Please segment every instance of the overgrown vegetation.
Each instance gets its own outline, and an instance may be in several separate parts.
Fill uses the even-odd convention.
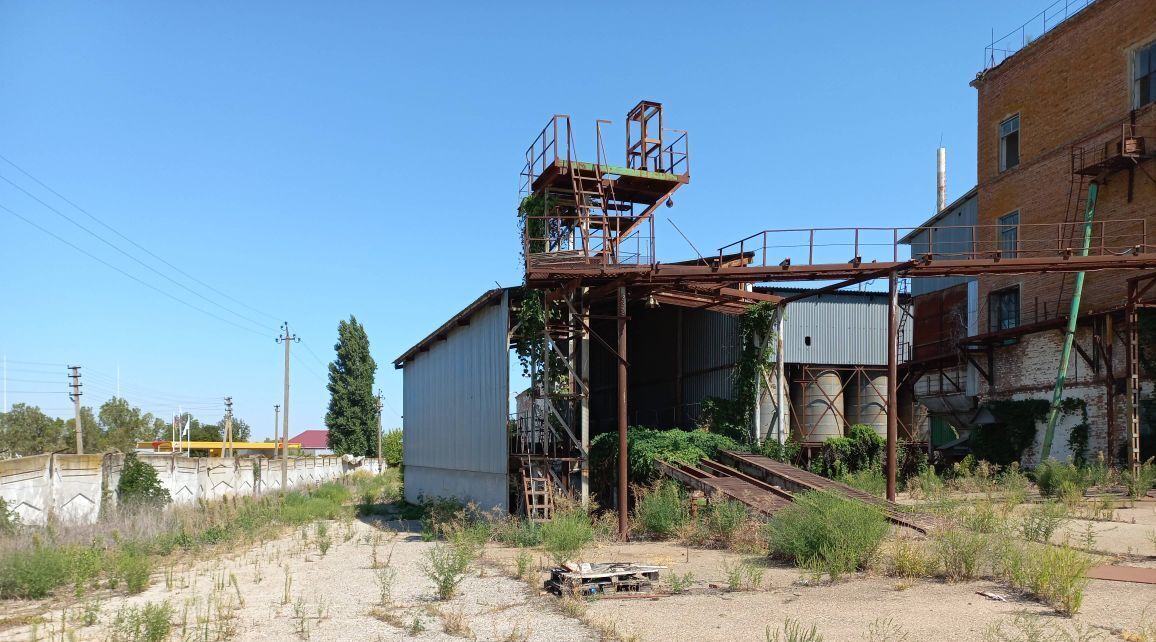
[[[661,430],[633,427],[628,430],[627,453],[629,477],[632,482],[649,485],[658,477],[658,471],[654,461],[661,460],[669,463],[696,464],[703,458],[716,458],[720,450],[739,449],[739,444],[731,438],[718,434],[701,430],[688,431],[679,429]],[[590,455],[592,475],[606,479],[614,479],[618,450],[617,434],[605,433],[596,437],[591,444]]]
[[[776,306],[770,302],[761,302],[747,308],[739,319],[739,352],[732,374],[732,395],[730,399],[709,396],[702,404],[702,425],[709,431],[726,436],[741,442],[751,442],[751,418],[758,401],[758,390],[771,365],[770,359],[775,338],[774,329]]]
[[[129,510],[148,509],[156,509],[171,501],[169,493],[163,486],[155,469],[149,464],[140,460],[135,453],[128,453],[125,457],[117,489],[117,495],[120,506]]]
[[[991,425],[983,425],[973,428],[969,442],[976,459],[987,461],[1000,466],[1008,465],[1021,459],[1023,453],[1033,442],[1037,429],[1037,424],[1046,419],[1050,404],[1047,400],[1032,399],[1028,400],[996,400],[988,401],[982,406],[1002,423]]]
[[[849,500],[831,493],[810,491],[797,494],[792,505],[776,513],[767,524],[766,532],[770,550],[772,554],[790,559],[797,565],[819,575],[827,575],[833,582],[846,574],[861,569],[878,548],[888,530],[888,524],[883,514],[873,506]]]
[[[148,588],[155,558],[171,556],[176,551],[192,551],[216,545],[262,541],[275,536],[284,527],[352,516],[352,507],[347,505],[355,490],[384,483],[377,476],[355,474],[345,482],[329,482],[309,492],[298,491],[261,497],[239,496],[225,501],[159,510],[124,511],[112,518],[93,525],[46,529],[27,536],[0,538],[0,599],[37,599],[46,597],[68,585],[77,596],[101,586],[138,593]]]

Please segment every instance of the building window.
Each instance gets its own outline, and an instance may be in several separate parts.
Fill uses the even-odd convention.
[[[1000,159],[999,167],[1001,172],[1014,168],[1019,165],[1019,139],[1020,119],[1018,114],[1000,123],[1000,141],[999,145]]]
[[[1007,289],[989,293],[989,331],[996,331],[1009,329],[1017,327],[1019,323],[1019,287],[1015,287]]]
[[[1133,66],[1133,102],[1135,109],[1151,103],[1156,102],[1156,41],[1142,47],[1136,51]]]
[[[998,232],[999,236],[999,249],[1003,257],[1013,258],[1017,256],[1018,246],[1018,237],[1019,211],[1017,210],[998,218],[999,224]]]

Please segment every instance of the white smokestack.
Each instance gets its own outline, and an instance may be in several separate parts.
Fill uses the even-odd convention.
[[[940,146],[937,151],[937,213],[943,211],[946,206],[946,149]]]

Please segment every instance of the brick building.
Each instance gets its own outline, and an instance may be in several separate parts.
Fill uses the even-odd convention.
[[[994,45],[988,52],[990,65],[971,83],[978,93],[977,216],[972,245],[978,251],[997,256],[1057,256],[1069,248],[1080,251],[1089,191],[1097,186],[1091,246],[1103,253],[1156,244],[1156,163],[1150,160],[1156,150],[1156,3],[1151,0],[1096,0],[1032,40],[1027,36],[1010,51]],[[965,364],[977,400],[1049,399],[1056,377],[1073,292],[1075,274],[979,276],[970,295],[968,334],[952,363]],[[1127,443],[1126,342],[1123,334],[1127,281],[1138,273],[1106,271],[1086,274],[1065,396],[1084,400],[1088,416],[1088,453],[1120,454]],[[1147,376],[1141,386],[1141,442],[1145,457],[1153,453],[1147,414],[1152,388]],[[1068,431],[1080,419],[1066,416],[1057,428],[1052,455],[1060,459],[1069,456]],[[1043,434],[1042,425],[1025,459],[1032,463]],[[921,341],[918,319],[915,342]]]

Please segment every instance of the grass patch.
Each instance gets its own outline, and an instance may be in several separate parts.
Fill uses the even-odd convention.
[[[447,600],[451,598],[464,578],[476,552],[473,548],[449,543],[438,543],[424,553],[420,567],[424,575],[434,583],[438,599]]]
[[[877,550],[889,527],[883,513],[873,506],[848,500],[830,493],[812,491],[797,494],[793,504],[775,514],[768,523],[766,531],[770,551],[776,555],[790,559],[797,565],[820,575],[827,574],[833,582],[843,575],[861,569]]]

